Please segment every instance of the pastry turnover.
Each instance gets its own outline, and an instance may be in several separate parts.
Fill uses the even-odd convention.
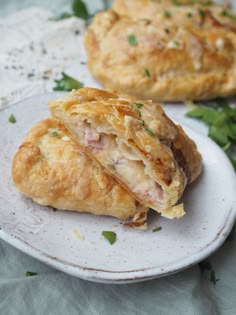
[[[84,155],[78,147],[52,119],[46,119],[36,124],[29,132],[23,143],[15,154],[12,166],[12,177],[17,188],[25,195],[41,205],[48,205],[59,209],[89,212],[98,215],[110,215],[121,219],[134,218],[137,227],[138,221],[146,218],[147,208],[141,205],[119,184],[110,176],[105,173],[101,167]]]
[[[105,11],[97,14],[93,22],[86,31],[84,41],[87,54],[87,64],[94,77],[107,88],[142,98],[163,101],[178,101],[211,99],[219,96],[223,97],[235,95],[236,91],[236,47],[235,20],[219,13],[219,6],[213,6],[218,13],[209,13],[211,6],[203,6],[202,10],[197,6],[189,6],[187,10],[184,6],[171,5],[173,11],[164,9],[158,1],[132,0],[130,1],[116,1],[114,5],[118,12],[111,10]],[[189,9],[198,11],[192,15],[193,22],[188,22],[191,18],[182,19],[181,11],[186,16]],[[129,10],[122,10],[120,2]],[[207,13],[198,13],[204,9]],[[168,0],[168,9],[170,4]]]
[[[53,118],[65,127],[70,135],[90,158],[96,161],[112,176],[133,194],[134,198],[146,206],[156,210],[167,218],[181,217],[184,213],[182,205],[176,205],[184,190],[186,184],[192,182],[201,172],[202,160],[194,142],[188,138],[180,126],[175,125],[165,114],[161,107],[150,101],[142,101],[132,97],[117,94],[102,90],[90,88],[85,88],[78,90],[74,90],[67,96],[56,101],[51,101],[49,107]]]
[[[115,0],[112,9],[121,15],[129,16],[134,19],[154,19],[160,24],[164,23],[166,25],[173,23],[179,25],[188,24],[198,28],[206,29],[215,28],[222,28],[236,32],[236,17],[227,5],[218,4],[213,1],[205,0],[133,0]]]

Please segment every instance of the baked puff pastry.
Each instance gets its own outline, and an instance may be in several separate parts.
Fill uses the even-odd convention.
[[[79,90],[74,90],[66,97],[49,103],[49,108],[53,118],[65,127],[71,136],[88,156],[99,163],[104,169],[127,189],[142,204],[155,210],[168,218],[178,218],[184,215],[183,205],[176,205],[184,190],[187,183],[191,182],[200,174],[202,166],[202,158],[193,141],[189,139],[180,126],[175,125],[165,114],[161,107],[150,101],[142,101],[135,98],[93,88],[83,88]]]
[[[97,80],[107,88],[116,90],[122,93],[133,95],[140,98],[162,101],[179,101],[211,99],[219,96],[224,97],[236,95],[236,33],[229,27],[208,27],[208,21],[205,27],[196,27],[194,23],[176,23],[172,17],[173,13],[168,17],[163,14],[161,21],[155,14],[146,16],[141,4],[137,4],[138,18],[131,16],[126,16],[110,10],[97,14],[94,20],[85,33],[84,41],[87,54],[87,64],[91,72]],[[140,1],[136,3],[144,3],[151,8],[157,4],[152,1]],[[127,7],[130,2],[135,10],[136,1],[126,1]],[[178,10],[183,8],[179,5]]]
[[[89,212],[98,215],[107,215],[116,217],[122,219],[133,218],[134,222],[129,224],[136,226],[142,225],[145,220],[148,209],[140,204],[119,184],[110,176],[105,173],[101,167],[87,157],[77,146],[52,119],[47,119],[38,123],[30,130],[23,143],[19,148],[14,157],[12,167],[12,176],[15,184],[19,191],[36,202],[41,205],[48,205],[59,209],[85,212]]]

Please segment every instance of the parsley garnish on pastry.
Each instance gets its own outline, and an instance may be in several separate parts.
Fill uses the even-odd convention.
[[[84,41],[87,54],[87,65],[93,75],[105,88],[114,89],[122,93],[133,95],[145,99],[150,99],[162,101],[178,101],[212,99],[219,96],[223,97],[235,95],[236,91],[235,59],[236,43],[236,18],[231,11],[210,1],[166,1],[133,0],[127,1],[118,0],[114,2],[113,9],[98,13],[86,31]]]

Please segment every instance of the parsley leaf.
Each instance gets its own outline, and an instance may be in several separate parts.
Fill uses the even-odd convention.
[[[91,16],[88,11],[85,3],[81,0],[73,0],[72,5],[72,10],[75,16],[81,18],[85,20],[87,20],[92,17]]]
[[[132,34],[131,34],[127,36],[127,39],[130,45],[132,46],[136,46],[137,45],[137,41],[136,37]]]
[[[55,16],[48,19],[51,21],[57,21],[69,18],[73,16],[74,16],[74,14],[66,12],[62,13],[57,16]]]
[[[57,137],[59,135],[57,131],[53,131],[51,134],[52,137]]]
[[[145,129],[148,134],[153,136],[154,134],[150,129],[146,128]]]
[[[166,18],[171,18],[172,17],[172,13],[169,11],[165,11],[164,15],[165,15]]]
[[[222,16],[227,17],[231,19],[236,20],[236,15],[233,14],[225,10],[222,10],[221,13]]]
[[[158,227],[153,228],[152,232],[158,232],[158,231],[162,230],[162,227],[160,226]]]
[[[145,105],[142,103],[134,103],[134,104],[137,108],[141,108]]]
[[[37,273],[28,271],[26,271],[25,274],[26,277],[29,277],[37,275]]]
[[[102,234],[103,237],[104,235],[104,239],[105,237],[112,246],[115,242],[117,237],[115,232],[111,231],[103,231]]]
[[[208,136],[218,144],[225,152],[228,156],[231,161],[233,166],[236,171],[236,160],[233,155],[233,151],[235,150],[236,146],[236,108],[231,108],[227,102],[223,99],[216,99],[211,107],[205,106],[199,106],[194,109],[186,114],[187,117],[199,119],[206,123],[209,127],[208,132]]]
[[[73,89],[79,89],[83,87],[84,86],[83,83],[80,82],[69,76],[64,73],[62,73],[62,78],[58,80],[55,80],[56,85],[53,89],[53,90],[58,91],[71,91]]]
[[[215,271],[212,267],[211,263],[207,260],[205,260],[201,262],[200,261],[199,266],[202,272],[206,272],[204,271],[210,272],[210,276],[209,279],[214,285],[221,279],[216,279]]]
[[[150,71],[148,69],[144,69],[144,71],[143,76],[150,77],[151,77]]]
[[[9,122],[12,123],[16,123],[16,119],[14,115],[12,113],[8,119]]]

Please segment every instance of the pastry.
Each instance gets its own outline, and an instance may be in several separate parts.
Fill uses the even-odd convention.
[[[137,227],[141,221],[145,220],[148,209],[141,205],[120,185],[111,177],[104,172],[103,169],[81,152],[77,145],[66,135],[62,128],[49,118],[38,123],[30,130],[23,143],[19,148],[14,157],[12,167],[12,174],[13,180],[17,188],[26,196],[31,198],[40,205],[51,206],[59,209],[89,212],[98,215],[110,215],[121,219],[134,218]]]
[[[214,1],[204,0],[156,0],[115,0],[112,7],[114,11],[122,15],[128,16],[134,19],[154,19],[159,22],[159,24],[163,23],[167,24],[170,23],[170,25],[174,23],[178,25],[189,24],[195,27],[206,29],[215,28],[221,28],[228,29],[235,32],[236,30],[236,18],[228,5],[216,3]]]
[[[124,186],[142,204],[155,210],[168,218],[181,217],[184,213],[183,205],[175,205],[182,195],[186,185],[196,179],[202,169],[202,158],[196,147],[195,143],[185,134],[181,127],[174,124],[165,114],[162,108],[151,101],[143,101],[132,97],[92,88],[84,88],[70,92],[65,98],[49,102],[49,108],[53,118],[65,128],[73,139],[88,156],[99,163],[110,175]]]
[[[161,101],[179,101],[212,99],[219,96],[224,97],[236,95],[236,60],[235,55],[236,47],[235,20],[228,18],[224,15],[222,23],[217,20],[211,25],[212,18],[207,19],[204,14],[204,22],[199,21],[200,15],[190,23],[178,21],[184,6],[171,6],[176,10],[180,10],[175,14],[177,18],[173,18],[174,12],[170,17],[164,16],[163,12],[155,15],[155,6],[161,6],[153,1],[124,1],[129,8],[127,15],[121,14],[113,10],[104,11],[97,14],[93,22],[88,28],[85,34],[84,41],[87,54],[87,65],[93,75],[104,87],[117,90],[121,93],[128,94],[144,99],[151,99]],[[204,6],[205,9],[210,10],[210,6]],[[192,11],[198,8],[193,6]],[[225,26],[226,21],[230,22]]]

